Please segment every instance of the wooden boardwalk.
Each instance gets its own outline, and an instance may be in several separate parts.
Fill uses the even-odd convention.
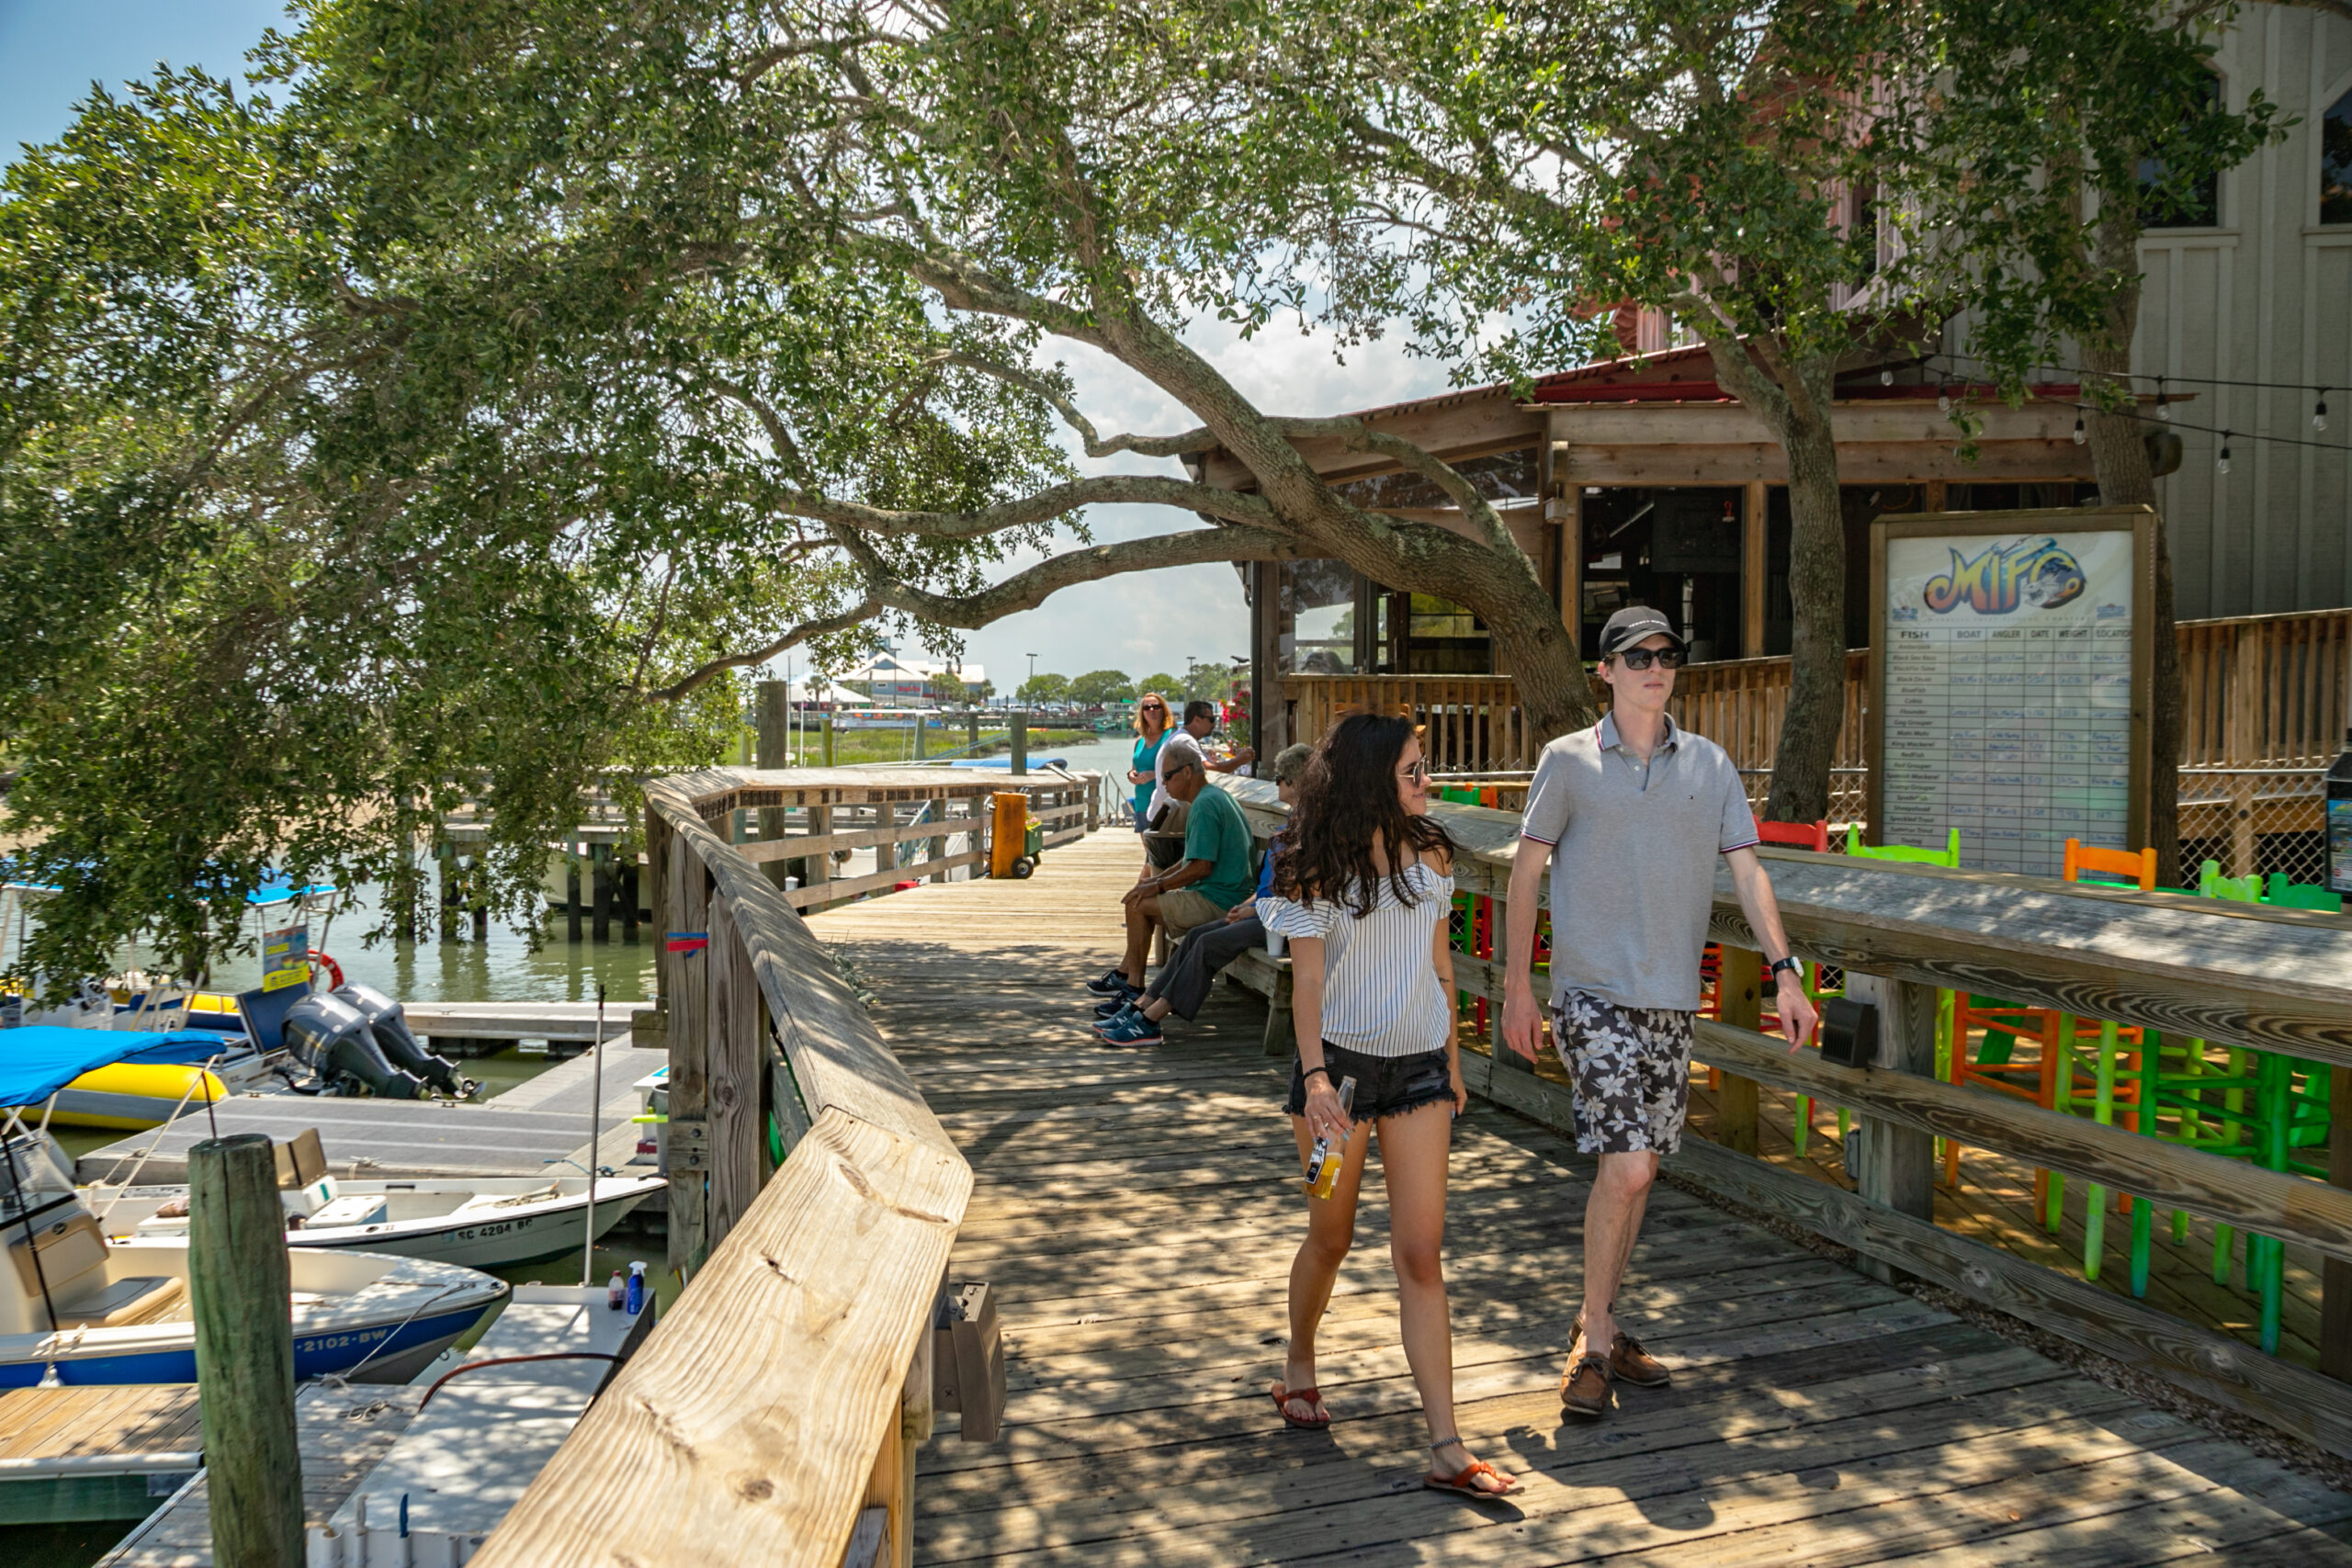
[[[1675,1190],[1658,1189],[1619,1312],[1677,1373],[1671,1391],[1624,1390],[1606,1422],[1567,1427],[1555,1396],[1577,1292],[1576,1250],[1589,1166],[1555,1133],[1478,1101],[1456,1130],[1448,1255],[1462,1427],[1479,1451],[1525,1481],[1513,1504],[1483,1506],[1420,1491],[1424,1436],[1398,1342],[1380,1196],[1369,1180],[1358,1241],[1326,1322],[1320,1380],[1340,1422],[1324,1435],[1285,1432],[1262,1391],[1281,1369],[1285,1273],[1304,1224],[1278,1065],[1259,1056],[1261,1003],[1221,988],[1196,1026],[1171,1023],[1168,1046],[1122,1053],[1094,1043],[1082,982],[1109,961],[1136,850],[1112,830],[1052,853],[1033,881],[933,886],[820,914],[811,923],[876,995],[876,1020],[975,1168],[978,1184],[956,1249],[953,1278],[992,1280],[1000,1294],[1012,1385],[1003,1436],[989,1446],[961,1444],[950,1419],[922,1454],[918,1560],[1085,1564],[1425,1562],[1857,1564],[1914,1559],[1984,1564],[2352,1563],[2352,1499]]]

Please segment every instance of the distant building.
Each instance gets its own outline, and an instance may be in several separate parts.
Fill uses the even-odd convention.
[[[864,692],[878,705],[914,706],[944,704],[960,705],[967,701],[967,688],[986,681],[983,666],[968,663],[953,665],[887,653],[876,656],[870,663],[845,671],[835,678],[838,683]]]

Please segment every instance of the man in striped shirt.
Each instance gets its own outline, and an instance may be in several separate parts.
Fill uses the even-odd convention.
[[[1658,610],[1635,605],[1612,615],[1601,633],[1600,677],[1611,689],[1611,709],[1597,727],[1559,738],[1544,749],[1530,792],[1509,891],[1503,1035],[1508,1047],[1533,1061],[1539,1013],[1530,981],[1539,886],[1547,861],[1551,869],[1553,1018],[1555,1046],[1571,1077],[1578,1150],[1600,1156],[1586,1218],[1584,1304],[1561,1395],[1569,1414],[1596,1418],[1608,1409],[1611,1379],[1660,1387],[1669,1375],[1613,1318],[1614,1297],[1636,1240],[1660,1156],[1679,1148],[1688,1101],[1689,1059],[1719,856],[1727,867],[1736,897],[1772,965],[1781,1021],[1793,1048],[1810,1037],[1815,1020],[1755,846],[1758,839],[1737,770],[1719,746],[1679,728],[1666,711],[1685,645]]]

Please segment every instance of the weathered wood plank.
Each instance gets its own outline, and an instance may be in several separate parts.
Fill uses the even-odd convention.
[[[645,1347],[621,1372],[474,1561],[484,1568],[714,1568],[730,1564],[837,1568],[863,1503],[866,1476],[887,1434],[896,1443],[905,1372],[922,1337],[971,1182],[969,1168],[952,1148],[899,1134],[829,1108],[702,1269]]]

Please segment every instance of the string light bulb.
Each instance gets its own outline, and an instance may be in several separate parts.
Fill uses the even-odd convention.
[[[1891,368],[1882,368],[1879,374],[1880,382],[1883,386],[1893,386],[1894,379],[1894,375]]]
[[[2326,416],[2327,409],[2325,395],[2326,389],[2322,388],[2312,420],[2312,426],[2314,432],[2324,432],[2327,427]]]
[[[2081,446],[2086,444],[2086,432],[2083,417],[2078,413],[2073,431],[2073,440],[2075,445]]]
[[[2165,377],[2159,376],[2158,379],[2156,413],[2159,420],[2169,423],[2171,416],[2165,391]]]
[[[1938,406],[1939,412],[1947,414],[1951,412],[1952,400],[1948,388],[1945,383],[1939,381],[1939,386]]]
[[[2220,474],[2226,475],[2231,471],[2232,462],[2232,455],[2229,444],[2232,433],[2225,430],[2222,434],[2217,459],[2217,470]]]

